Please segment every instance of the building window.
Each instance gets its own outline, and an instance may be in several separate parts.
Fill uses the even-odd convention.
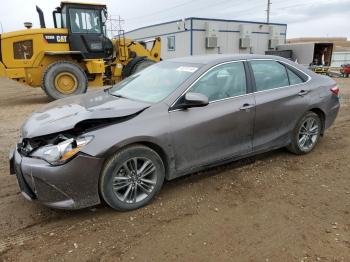
[[[14,59],[25,60],[31,59],[33,55],[33,41],[31,40],[27,40],[23,41],[13,43]]]
[[[168,36],[167,39],[167,45],[168,51],[175,51],[175,36]]]

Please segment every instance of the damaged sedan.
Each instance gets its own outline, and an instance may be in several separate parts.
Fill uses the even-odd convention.
[[[96,205],[104,201],[112,208],[123,211],[135,209],[148,204],[160,190],[164,181],[245,157],[283,147],[296,154],[305,154],[312,151],[327,128],[331,126],[337,115],[339,108],[338,88],[332,79],[318,75],[293,62],[279,57],[251,55],[213,55],[172,59],[155,64],[129,77],[110,88],[56,101],[45,106],[31,115],[22,126],[20,139],[16,147],[10,154],[10,172],[16,176],[21,192],[27,199],[39,201],[50,208],[77,209]]]

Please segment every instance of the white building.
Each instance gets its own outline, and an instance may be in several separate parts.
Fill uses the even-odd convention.
[[[341,67],[342,64],[350,64],[350,51],[344,51],[340,52],[333,52],[332,61],[331,67]]]
[[[273,49],[277,46],[286,42],[286,36],[287,24],[282,24],[247,21],[201,18],[190,17],[183,20],[178,20],[142,27],[125,33],[125,36],[137,41],[144,41],[159,36],[162,41],[162,47],[161,56],[163,59],[193,55],[223,53],[247,53],[264,54],[266,50]]]

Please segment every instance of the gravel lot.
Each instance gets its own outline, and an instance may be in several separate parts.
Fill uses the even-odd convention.
[[[27,202],[20,193],[14,176],[9,176],[8,163],[8,152],[17,140],[20,125],[30,112],[48,102],[41,89],[29,88],[5,79],[0,80],[0,261],[157,261],[314,261],[350,261],[350,80],[337,79],[342,95],[342,108],[334,125],[327,131],[314,152],[305,156],[295,156],[282,149],[168,182],[152,204],[142,209],[126,213],[116,212],[103,205],[79,211],[62,211],[49,209],[35,202]]]

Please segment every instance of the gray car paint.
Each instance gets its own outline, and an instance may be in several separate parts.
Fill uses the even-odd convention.
[[[20,156],[17,150],[15,150],[15,163],[19,169],[16,173],[20,172],[31,189],[36,195],[38,200],[47,206],[64,209],[77,209],[95,205],[100,203],[98,188],[99,176],[97,175],[101,170],[105,160],[86,155],[79,155],[71,161],[64,165],[60,166],[50,166],[47,162],[34,158]]]
[[[34,114],[23,127],[22,136],[26,138],[48,134],[48,132],[60,132],[71,128],[82,120],[98,118],[119,117],[137,113],[134,117],[126,121],[100,128],[85,134],[93,135],[94,139],[82,149],[82,155],[96,159],[96,167],[89,170],[92,183],[88,183],[89,187],[77,196],[72,191],[81,191],[81,162],[76,164],[77,157],[64,166],[54,167],[39,159],[33,164],[31,158],[14,155],[21,158],[25,170],[31,170],[31,164],[41,169],[24,175],[28,183],[34,177],[43,180],[48,185],[66,193],[66,199],[73,201],[70,205],[40,200],[50,206],[68,208],[79,208],[99,202],[97,182],[104,160],[121,148],[134,143],[142,143],[151,147],[159,153],[165,163],[166,169],[166,178],[170,179],[214,165],[288,145],[291,140],[291,133],[298,120],[307,110],[316,109],[325,113],[324,127],[328,127],[333,123],[339,108],[339,99],[328,90],[336,84],[330,78],[317,75],[301,66],[280,57],[248,55],[215,55],[183,58],[170,60],[176,62],[198,64],[199,70],[188,79],[174,92],[161,102],[152,105],[111,96],[105,93],[98,92],[70,99],[61,100]],[[206,107],[183,110],[172,110],[172,106],[200,76],[213,66],[225,62],[252,59],[271,59],[280,61],[298,69],[311,77],[310,81],[301,85],[275,89],[245,95],[211,103]],[[90,196],[96,194],[88,204],[82,197],[85,193]],[[246,103],[255,105],[250,110],[239,110]],[[310,91],[306,96],[299,96],[298,92],[305,88]],[[64,176],[60,169],[70,172],[75,176]],[[74,115],[70,110],[74,110]]]
[[[191,108],[187,110],[178,110],[169,112],[172,144],[175,155],[176,170],[180,172],[197,168],[210,162],[229,158],[235,155],[244,155],[252,152],[252,142],[254,118],[254,110],[241,110],[244,104],[254,104],[254,98],[252,94],[250,95],[237,97],[211,103],[207,106],[202,108]],[[215,140],[213,136],[215,133]]]
[[[84,95],[80,95],[67,98],[68,99],[57,100],[36,111],[26,120],[21,129],[23,138],[31,138],[50,134],[60,132],[74,128],[75,125],[84,120],[91,119],[114,118],[128,116],[139,112],[150,106],[149,104],[137,101],[125,99],[120,99],[109,94],[104,89],[96,92],[92,92]]]

